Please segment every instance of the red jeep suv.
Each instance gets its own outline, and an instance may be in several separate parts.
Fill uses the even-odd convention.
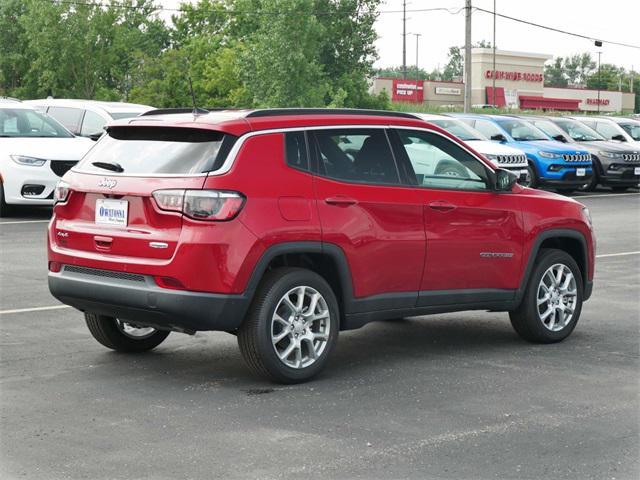
[[[204,330],[221,330],[237,335],[241,352],[251,370],[275,381],[289,383],[305,381],[324,368],[341,330],[357,328],[376,320],[466,310],[506,311],[516,332],[526,340],[547,343],[561,341],[571,333],[592,290],[595,242],[588,210],[578,202],[551,193],[520,187],[512,173],[494,168],[488,160],[445,131],[407,113],[350,110],[285,109],[206,112],[178,110],[154,110],[143,116],[113,123],[84,159],[63,177],[55,192],[55,210],[48,230],[49,289],[57,299],[84,312],[89,331],[104,347],[137,353],[155,348],[173,331],[188,333]]]

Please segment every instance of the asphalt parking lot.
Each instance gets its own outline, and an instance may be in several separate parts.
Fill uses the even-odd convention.
[[[574,334],[564,343],[544,346],[528,344],[516,337],[505,313],[467,312],[372,324],[362,329],[342,334],[329,366],[316,381],[298,386],[276,386],[251,377],[240,356],[235,337],[224,333],[174,334],[151,354],[131,355],[109,352],[90,337],[79,312],[61,307],[47,292],[45,234],[49,210],[25,211],[0,221],[0,440],[0,477],[35,479],[357,478],[518,479],[636,479],[640,477],[639,347],[640,343],[640,193],[613,194],[605,192],[575,195],[592,211],[598,240],[595,288]]]

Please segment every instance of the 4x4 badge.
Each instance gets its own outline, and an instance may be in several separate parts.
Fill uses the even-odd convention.
[[[104,178],[98,182],[98,187],[103,187],[107,188],[112,189],[116,186],[117,182],[118,181],[114,179]]]

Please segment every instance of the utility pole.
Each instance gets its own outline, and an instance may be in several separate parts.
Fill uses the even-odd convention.
[[[403,40],[403,51],[402,55],[403,63],[402,62],[403,70],[403,79],[406,80],[407,76],[406,53],[406,0],[403,0],[403,34],[402,32]]]
[[[493,5],[493,40],[492,45],[493,49],[492,81],[492,105],[496,106],[496,77],[495,73],[496,69],[496,0],[494,0]]]
[[[419,80],[419,37],[423,34],[416,33],[412,34],[415,35],[416,39],[416,80]]]
[[[471,0],[465,0],[465,47],[464,70],[464,111],[465,113],[469,112],[471,103]]]

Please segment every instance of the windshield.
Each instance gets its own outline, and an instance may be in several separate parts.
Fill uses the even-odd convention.
[[[109,115],[115,120],[127,118],[130,118],[139,116],[139,115],[144,112],[109,112]]]
[[[510,136],[516,141],[525,141],[548,140],[544,132],[532,125],[520,120],[514,119],[499,119],[495,121],[510,134]]]
[[[161,127],[111,127],[107,132],[86,155],[78,166],[79,170],[94,173],[120,172],[124,174],[197,174],[213,170],[224,139],[231,137],[219,132],[201,129]]]
[[[534,120],[530,122],[551,138],[561,135],[567,139],[568,134],[564,131],[557,125],[551,121],[547,120]]]
[[[621,123],[619,124],[635,141],[640,141],[640,123]]]
[[[54,119],[34,110],[21,108],[0,108],[0,137],[21,137],[40,138],[44,137],[49,138],[73,138],[72,134],[56,121]]]
[[[564,130],[568,133],[571,138],[579,142],[582,141],[599,141],[606,140],[600,134],[588,126],[580,122],[562,119],[555,122]]]
[[[427,120],[430,122],[442,128],[453,135],[464,141],[487,140],[481,133],[459,120],[449,119],[439,119],[435,120]]]

